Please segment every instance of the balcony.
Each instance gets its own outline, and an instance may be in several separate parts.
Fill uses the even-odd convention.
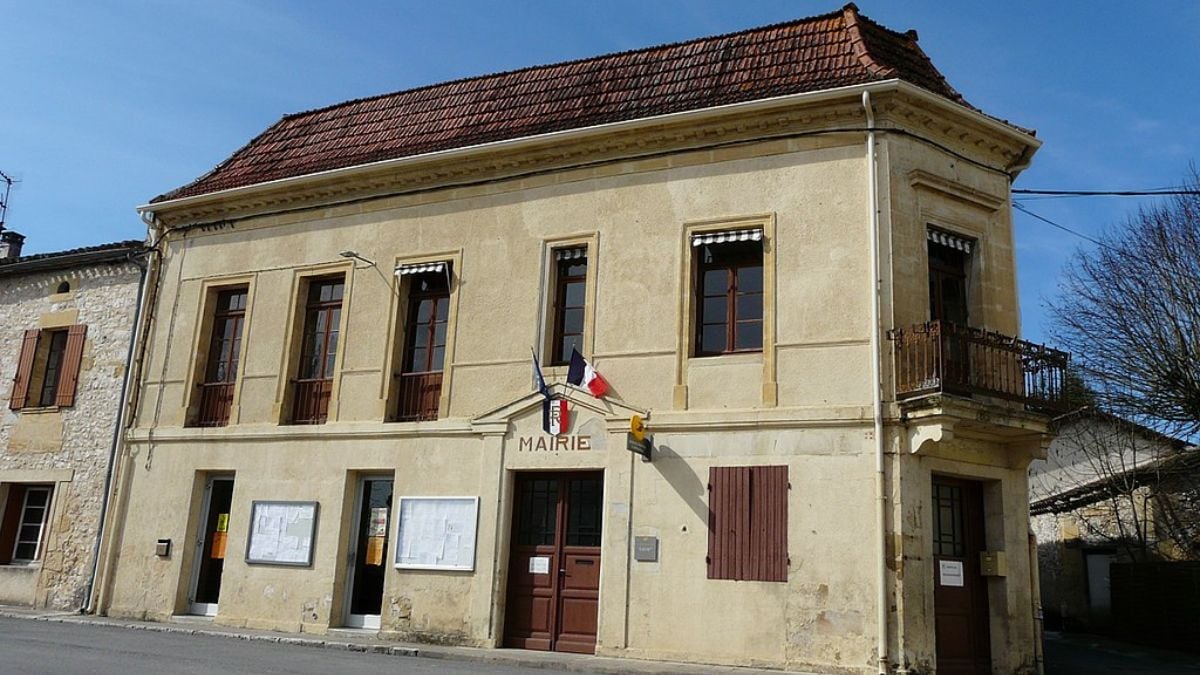
[[[201,383],[197,385],[199,389],[199,403],[193,420],[190,426],[201,427],[217,427],[226,426],[229,421],[234,389],[234,382],[215,382],[213,383]]]
[[[889,332],[888,336],[895,344],[896,397],[902,401],[932,394],[951,394],[970,398],[988,397],[1016,402],[1033,412],[1058,413],[1068,410],[1065,387],[1065,376],[1070,357],[1068,353],[997,333],[940,321],[935,321]]]
[[[332,386],[332,379],[319,378],[315,379],[300,379],[292,381],[294,386],[292,416],[291,420],[293,424],[324,424],[327,419],[328,408]]]
[[[442,371],[435,372],[403,373],[397,375],[399,389],[398,406],[395,421],[425,421],[438,419],[442,384]]]

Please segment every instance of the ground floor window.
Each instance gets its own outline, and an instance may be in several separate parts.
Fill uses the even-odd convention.
[[[8,484],[2,519],[0,523],[0,564],[14,563],[19,564],[36,561],[41,558],[44,538],[52,493],[52,486],[47,485]]]
[[[786,581],[788,564],[787,535],[788,475],[786,466],[749,466],[745,467],[711,467],[709,481],[709,532],[708,579],[760,581]]]

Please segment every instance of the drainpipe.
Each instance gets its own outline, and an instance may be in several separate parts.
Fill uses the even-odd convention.
[[[99,570],[101,545],[107,529],[106,519],[108,514],[116,462],[125,425],[125,407],[128,397],[132,370],[132,361],[137,340],[139,321],[142,314],[148,268],[146,263],[139,258],[140,254],[130,254],[129,261],[139,267],[139,279],[135,307],[121,388],[116,419],[112,436],[98,524],[98,530],[92,550],[93,563],[84,597],[84,603],[79,610],[81,614],[91,614],[95,610],[93,591]]]
[[[867,123],[868,202],[870,225],[871,319],[870,347],[872,352],[873,418],[876,460],[877,532],[877,646],[879,675],[887,675],[889,671],[888,646],[888,626],[887,549],[887,506],[884,439],[883,434],[883,394],[880,315],[882,279],[879,271],[880,257],[875,121],[869,91],[863,91],[862,101]]]
[[[103,613],[107,611],[119,537],[123,530],[127,493],[128,476],[131,465],[128,456],[123,453],[124,432],[133,421],[139,380],[142,374],[141,365],[145,355],[145,337],[151,317],[151,304],[155,299],[158,282],[159,250],[165,232],[157,223],[153,213],[145,212],[140,215],[148,230],[150,244],[142,285],[139,290],[140,301],[135,318],[126,375],[127,385],[122,394],[122,407],[119,413],[117,434],[110,460],[110,486],[104,497],[109,512],[105,519],[112,522],[103,523],[101,537],[108,537],[107,548],[98,537],[100,555],[97,560],[97,571],[93,572],[92,584],[99,582],[98,588],[90,588],[86,611],[90,613]]]

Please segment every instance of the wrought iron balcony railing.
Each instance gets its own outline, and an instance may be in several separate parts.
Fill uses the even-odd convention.
[[[394,420],[399,421],[421,421],[434,420],[438,418],[442,384],[442,371],[435,372],[403,373],[397,375],[399,388],[398,407]]]
[[[234,382],[214,382],[197,384],[199,391],[199,400],[194,417],[190,426],[203,427],[215,427],[226,426],[229,421],[234,389]]]
[[[317,379],[298,379],[293,382],[294,389],[293,394],[292,423],[297,424],[324,424],[327,419],[328,409],[333,379],[319,378]]]
[[[948,393],[969,396],[978,394],[1022,403],[1033,409],[1054,412],[1067,410],[1065,378],[1070,356],[1065,352],[997,333],[941,321],[934,321],[907,328],[890,330],[888,336],[895,344],[896,392],[898,400],[934,393]]]

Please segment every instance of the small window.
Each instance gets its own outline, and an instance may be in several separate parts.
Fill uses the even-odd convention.
[[[41,559],[45,531],[51,503],[52,487],[48,485],[36,485],[10,484],[0,527],[0,564],[33,562]]]
[[[317,278],[308,282],[300,357],[293,395],[293,424],[321,424],[326,421],[339,337],[344,286],[344,275],[335,277]]]
[[[787,532],[788,498],[788,468],[784,466],[750,466],[746,467],[710,467],[709,487],[709,554],[707,559],[709,579],[786,582],[788,567]]]
[[[763,258],[761,241],[756,239],[706,243],[696,245],[695,310],[695,356],[708,356],[739,352],[761,352],[763,344]]]
[[[193,426],[223,426],[228,424],[239,363],[244,326],[248,288],[241,287],[218,292],[214,300],[213,319],[202,381],[198,384],[199,392],[199,401],[193,421]]]
[[[570,362],[572,351],[577,350],[582,354],[585,317],[587,268],[588,262],[586,247],[556,249],[554,265],[553,305],[551,309],[551,352],[550,365],[565,365]]]
[[[74,405],[76,391],[86,336],[86,325],[77,325],[59,329],[33,329],[25,331],[10,404],[13,411],[28,407],[65,407]]]
[[[36,405],[43,407],[52,406],[56,404],[63,364],[66,350],[67,336],[67,330],[42,331],[40,342],[44,344],[44,353],[39,353],[38,358],[43,365],[41,375],[41,386]],[[41,344],[38,352],[42,352]]]
[[[58,284],[56,291],[57,294],[62,294],[71,292],[71,284],[67,281],[63,281]]]

